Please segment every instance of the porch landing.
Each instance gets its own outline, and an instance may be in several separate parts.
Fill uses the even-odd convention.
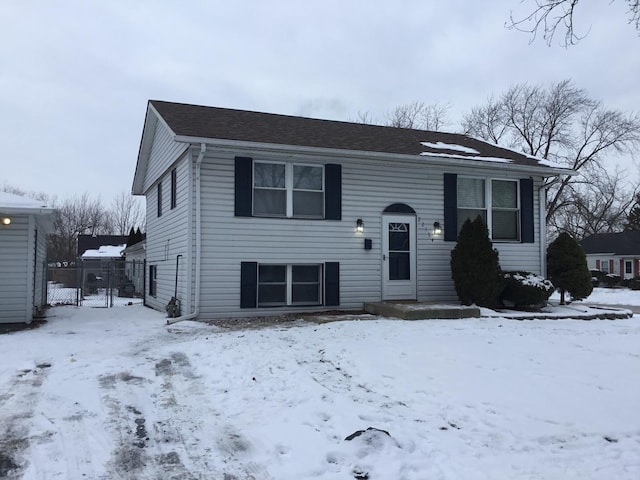
[[[479,307],[412,301],[387,301],[379,302],[365,303],[364,308],[368,313],[379,315],[383,317],[393,317],[408,320],[437,319],[451,319],[472,318],[481,316]]]

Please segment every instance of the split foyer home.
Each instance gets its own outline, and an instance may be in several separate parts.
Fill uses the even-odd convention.
[[[457,301],[450,271],[450,254],[463,221],[480,215],[486,220],[503,269],[545,273],[544,180],[573,171],[463,135],[324,120],[159,101],[148,102],[132,191],[147,198],[146,305],[163,311],[174,297],[183,316],[204,318],[266,315],[294,311],[330,309],[361,309],[364,303],[384,300]]]
[[[47,304],[45,267],[46,255],[46,237],[51,232],[54,210],[40,201],[0,191],[0,323],[29,323],[36,317],[40,315],[43,308]]]
[[[598,270],[604,273],[618,275],[622,279],[627,279],[640,276],[640,231],[626,231],[618,233],[605,233],[595,234],[585,238],[580,242],[586,254],[588,266],[590,270]]]

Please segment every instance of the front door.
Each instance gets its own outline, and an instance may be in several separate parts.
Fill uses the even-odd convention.
[[[382,271],[383,275],[382,288],[383,300],[397,300],[401,299],[412,300],[416,299],[417,284],[416,279],[416,217],[411,215],[383,215],[382,230]]]

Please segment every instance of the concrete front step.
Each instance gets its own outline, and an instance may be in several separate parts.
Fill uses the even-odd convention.
[[[442,304],[418,302],[398,302],[389,301],[385,302],[377,302],[365,303],[364,307],[367,312],[375,315],[379,315],[383,317],[393,317],[408,320],[437,319],[452,319],[473,318],[481,316],[479,307],[470,306],[448,305]]]

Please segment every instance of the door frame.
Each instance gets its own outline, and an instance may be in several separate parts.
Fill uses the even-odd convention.
[[[417,219],[415,214],[411,214],[383,213],[381,221],[381,288],[382,300],[417,300]],[[410,280],[388,280],[389,275],[388,230],[390,223],[409,223]]]

